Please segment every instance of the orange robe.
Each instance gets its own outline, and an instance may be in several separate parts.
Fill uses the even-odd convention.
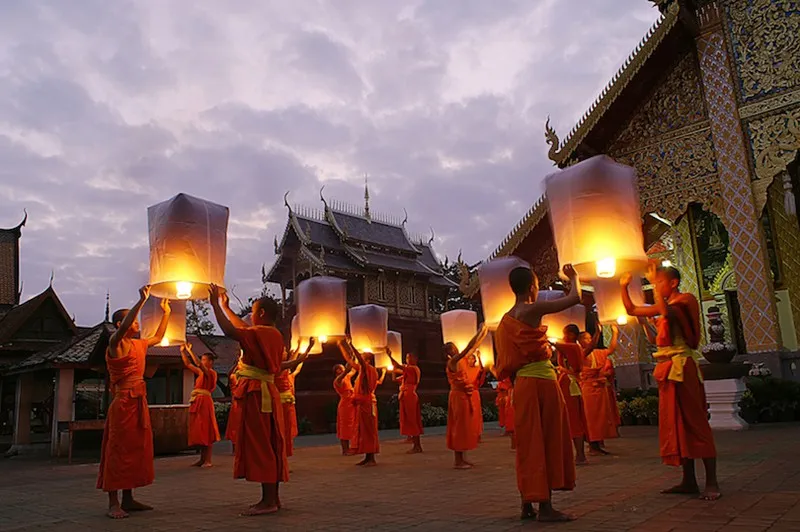
[[[241,412],[239,406],[239,402],[235,401],[234,398],[238,384],[238,381],[236,384],[232,384],[230,388],[231,392],[231,398],[226,429],[225,437],[235,445],[236,443],[236,428],[239,425],[241,417]]]
[[[284,436],[284,440],[286,445],[286,452],[288,457],[293,456],[293,440],[299,433],[296,413],[295,400],[294,378],[290,371],[281,371],[274,381],[280,393],[284,418],[283,424],[287,431]]]
[[[243,352],[238,372],[239,383],[234,393],[234,398],[240,411],[235,428],[236,440],[234,467],[234,478],[244,478],[249,481],[270,484],[289,481],[289,471],[287,461],[283,410],[278,389],[273,382],[269,382],[280,370],[284,349],[283,337],[275,327],[253,326],[236,329]],[[246,376],[252,366],[270,376],[263,380]]]
[[[147,399],[147,392],[144,378],[147,341],[143,339],[127,339],[123,341],[130,344],[129,354],[121,358],[110,358],[108,348],[105,356],[109,379],[110,391],[113,399],[108,409],[103,435],[100,465],[96,487],[105,491],[129,490],[149,485],[154,481],[154,461],[153,436]]]
[[[496,390],[497,395],[496,396],[495,403],[497,407],[499,426],[505,428],[507,425],[508,416],[507,415],[507,410],[510,399],[509,398],[509,393],[512,387],[511,379],[505,379],[498,382]]]
[[[547,327],[534,328],[506,314],[494,335],[497,357],[496,366],[500,380],[513,378],[513,396],[516,445],[516,468],[518,488],[523,502],[545,502],[550,500],[552,490],[572,490],[575,486],[575,464],[566,405],[553,370],[552,378],[528,377],[517,375],[529,363],[542,363],[552,358],[546,334]]]
[[[217,385],[217,373],[210,369],[208,374],[202,373],[196,378],[194,388],[191,395],[189,413],[189,433],[188,442],[189,446],[202,446],[207,447],[220,440],[220,436],[216,419],[214,404],[211,394]]]
[[[354,391],[352,382],[350,378],[346,376],[337,384],[334,380],[334,388],[340,398],[337,408],[337,436],[338,440],[351,441],[355,440],[356,426],[356,417],[357,413],[353,401]]]
[[[355,452],[359,454],[377,454],[380,450],[378,427],[377,399],[374,393],[377,387],[378,373],[375,367],[367,364],[365,368],[360,366],[354,390],[353,402],[357,411],[357,417],[355,447]]]
[[[598,442],[618,437],[617,428],[615,424],[607,390],[608,380],[604,372],[609,354],[608,349],[595,349],[585,358],[580,375],[580,384],[587,426],[587,438],[589,442]]]
[[[578,376],[581,370],[583,353],[581,346],[576,343],[559,343],[555,345],[559,352],[558,382],[565,400],[569,417],[571,438],[578,438],[585,437],[587,433],[587,427],[586,416],[579,383]]]
[[[466,369],[468,382],[473,386],[474,390],[470,397],[472,404],[472,420],[479,435],[482,435],[484,426],[482,404],[480,392],[481,387],[485,381],[485,373],[478,365],[470,367],[467,362]]]
[[[606,389],[614,426],[618,427],[622,425],[617,398],[615,379],[615,372],[612,360],[609,356],[607,363],[606,369],[604,372],[608,383]]]
[[[474,413],[475,403],[472,396],[478,392],[474,387],[474,382],[469,379],[468,365],[465,359],[461,359],[458,363],[456,372],[452,372],[448,367],[446,371],[450,387],[448,402],[446,437],[447,448],[453,451],[462,452],[473,450],[478,446],[480,435],[475,420]]]
[[[398,398],[399,404],[399,411],[400,431],[401,435],[410,437],[419,436],[424,433],[421,415],[421,407],[419,402],[419,398],[416,391],[420,380],[421,374],[419,367],[416,366],[406,365],[402,377],[402,381]]]
[[[664,464],[678,466],[686,459],[716,458],[715,443],[707,415],[707,403],[699,367],[694,359],[700,338],[699,304],[693,295],[681,293],[668,300],[669,317],[660,317],[657,322],[657,351],[655,355],[657,364],[653,374],[659,389],[659,429],[660,453]]]

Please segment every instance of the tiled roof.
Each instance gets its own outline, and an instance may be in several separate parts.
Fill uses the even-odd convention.
[[[238,342],[227,337],[214,335],[216,336],[204,336],[203,340],[209,347],[218,357],[215,365],[219,373],[228,372],[237,362],[240,352],[240,346]]]
[[[349,239],[385,246],[404,251],[417,252],[416,248],[410,243],[402,227],[385,223],[380,221],[368,220],[363,217],[335,211],[331,211],[336,222]]]
[[[7,311],[0,320],[0,345],[10,340],[13,336],[36,312],[43,303],[48,299],[52,299],[67,323],[74,325],[72,320],[51,285],[46,290],[27,301]]]
[[[49,349],[34,354],[22,361],[8,368],[6,372],[13,373],[62,364],[88,364],[97,357],[98,350],[104,351],[109,339],[115,328],[109,323],[102,323],[90,328],[84,328],[76,337],[58,344]]]

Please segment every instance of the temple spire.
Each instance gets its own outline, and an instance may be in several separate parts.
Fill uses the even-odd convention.
[[[369,198],[368,179],[368,175],[365,173],[364,177],[365,187],[364,197],[365,201],[364,211],[364,215],[367,220],[370,220]]]

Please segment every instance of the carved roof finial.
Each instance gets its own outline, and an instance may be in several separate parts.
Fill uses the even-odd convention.
[[[555,130],[550,125],[550,116],[548,115],[545,126],[545,139],[547,144],[551,146],[548,152],[548,158],[553,161],[556,161],[558,157],[560,142],[559,138]]]
[[[279,252],[279,247],[277,239],[277,235],[275,236],[274,237],[274,253],[277,255]]]
[[[372,219],[370,217],[369,200],[368,177],[367,173],[365,173],[364,176],[365,189],[364,196],[365,201],[364,212],[364,217],[368,220]]]
[[[403,207],[404,213],[404,218],[401,224],[404,228],[408,220],[408,214],[406,209],[404,208]]]
[[[51,275],[49,281],[49,288],[51,288],[53,287],[54,277],[54,270],[51,270]]]
[[[294,214],[291,207],[288,202],[288,197],[291,191],[287,191],[284,196],[284,203],[289,212],[290,217],[291,216],[295,215]]]
[[[432,227],[430,227],[431,235],[430,239],[428,241],[428,246],[431,246],[433,242],[435,239],[435,233]]]
[[[329,207],[327,202],[325,198],[324,199],[323,191],[325,187],[325,185],[324,185],[320,188],[319,197],[320,195],[320,199],[323,203],[325,208],[326,213],[329,209]]]

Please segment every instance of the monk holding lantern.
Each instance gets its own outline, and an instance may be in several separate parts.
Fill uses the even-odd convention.
[[[189,415],[189,436],[188,443],[190,447],[201,447],[201,457],[193,466],[207,468],[212,467],[212,447],[214,443],[220,440],[220,436],[216,419],[212,394],[217,385],[217,374],[213,367],[214,356],[210,353],[203,354],[199,362],[189,343],[181,345],[181,355],[184,366],[197,376],[191,393]]]
[[[419,398],[416,391],[421,377],[421,372],[418,366],[417,356],[411,353],[406,354],[406,364],[400,364],[393,358],[391,350],[387,348],[387,353],[390,358],[393,368],[393,374],[401,377],[401,384],[398,399],[400,409],[399,418],[401,435],[411,438],[413,446],[407,454],[415,454],[423,452],[421,445],[420,437],[424,433]]]
[[[617,438],[618,432],[608,395],[608,373],[614,369],[609,358],[615,351],[618,345],[619,329],[616,323],[611,323],[612,337],[607,349],[595,348],[596,340],[586,332],[581,333],[579,340],[581,347],[588,352],[584,360],[580,375],[580,383],[587,424],[587,436],[590,446],[590,455],[605,455],[609,454],[603,447],[605,440]],[[598,322],[597,327],[598,337],[602,327]],[[616,408],[616,400],[613,407]]]
[[[348,364],[345,366],[338,363],[334,368],[335,379],[334,380],[334,388],[339,396],[339,401],[337,407],[337,437],[340,442],[342,450],[342,454],[346,456],[354,454],[354,450],[351,447],[351,443],[354,444],[356,428],[356,411],[353,403],[354,389],[352,379],[356,372],[354,368]]]

